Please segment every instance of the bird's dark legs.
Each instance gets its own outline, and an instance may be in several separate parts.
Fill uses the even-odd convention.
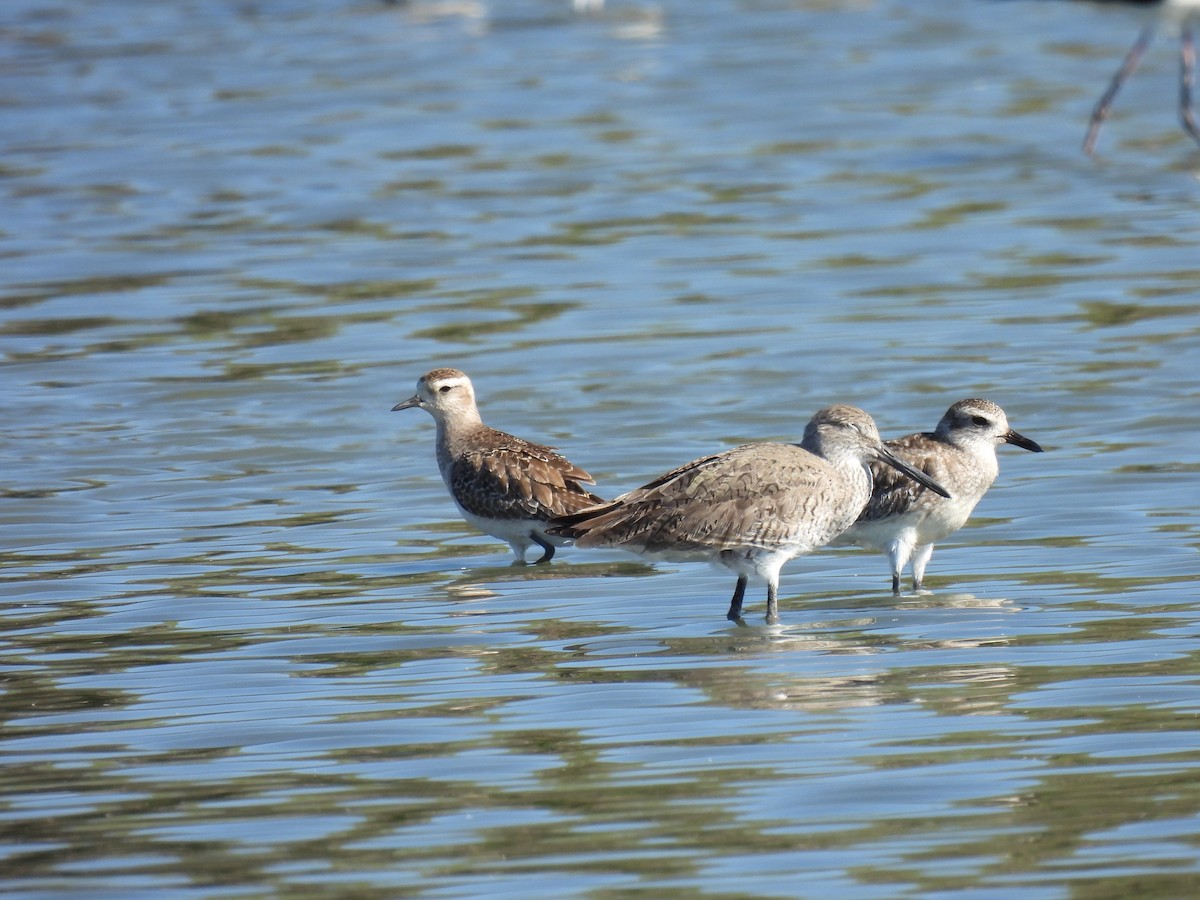
[[[543,548],[544,554],[534,562],[535,565],[549,562],[553,557],[555,553],[555,547],[535,533],[531,532],[530,537],[533,541]]]
[[[765,620],[768,625],[774,625],[779,623],[777,596],[777,583],[774,579],[768,582],[767,593],[767,610]]]
[[[901,574],[898,572],[893,572],[892,577],[892,592],[894,596],[899,596],[901,593]]]
[[[1112,103],[1121,87],[1137,68],[1144,53],[1154,35],[1154,26],[1146,26],[1126,56],[1122,65],[1114,76],[1108,88],[1094,107],[1083,146],[1083,151],[1091,156],[1102,125],[1109,115]]]
[[[738,578],[727,615],[727,619],[741,625],[745,624],[741,614],[744,596],[748,579],[743,575]],[[779,623],[777,596],[777,583],[769,580],[767,591],[767,610],[765,619],[766,623],[771,625]]]
[[[1200,127],[1198,127],[1193,104],[1193,90],[1196,60],[1194,36],[1191,22],[1184,22],[1181,28],[1181,74],[1180,97],[1180,116],[1183,127],[1194,140],[1200,143]]]
[[[747,576],[739,576],[730,604],[727,614],[727,619],[734,622],[742,623],[741,613],[745,591],[747,586]]]

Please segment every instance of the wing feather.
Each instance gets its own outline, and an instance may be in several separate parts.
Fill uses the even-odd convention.
[[[873,486],[871,498],[858,518],[859,522],[874,521],[901,515],[910,511],[926,497],[937,497],[896,469],[879,462],[871,463]],[[917,433],[893,440],[886,441],[885,445],[903,460],[937,481],[944,483],[945,472],[940,460],[945,445],[935,439],[933,433]]]
[[[833,470],[824,460],[793,444],[752,444],[695,460],[611,501],[557,521],[557,533],[575,538],[580,547],[621,546],[640,552],[685,556],[690,553],[709,555],[715,551],[758,549],[772,551],[796,545],[797,521],[817,519],[804,529],[819,538],[825,533],[825,506],[815,500]]]
[[[475,441],[476,447],[457,456],[450,465],[449,477],[450,489],[464,510],[481,517],[507,519],[534,518],[544,520],[571,513],[604,501],[583,486],[595,482],[589,473],[565,459],[552,448],[533,443],[493,430],[488,440]]]

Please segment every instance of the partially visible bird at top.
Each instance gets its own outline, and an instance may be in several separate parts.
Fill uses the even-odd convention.
[[[555,450],[489,427],[481,421],[471,380],[461,370],[440,367],[420,376],[415,395],[391,408],[393,412],[418,406],[431,414],[437,424],[436,455],[441,476],[462,517],[475,528],[510,544],[517,563],[524,563],[527,549],[536,544],[544,553],[535,563],[549,562],[555,554],[555,547],[570,543],[566,539],[546,533],[546,521],[604,501],[583,485],[595,484],[589,473],[568,461]]]
[[[855,524],[838,539],[837,544],[856,544],[886,552],[891,562],[893,594],[900,594],[903,569],[911,563],[913,590],[920,590],[934,544],[960,529],[998,475],[997,445],[1008,443],[1032,452],[1044,452],[1040,445],[1010,428],[1005,412],[992,401],[968,398],[952,405],[942,417],[933,432],[917,433],[885,442],[885,446],[899,458],[934,479],[951,493],[951,498],[937,496],[896,473],[892,468],[872,463],[874,482],[871,498]]]
[[[1200,0],[1128,0],[1139,6],[1160,7],[1158,19],[1144,27],[1093,110],[1083,145],[1084,152],[1092,155],[1102,126],[1110,114],[1113,101],[1123,85],[1138,67],[1145,51],[1153,39],[1162,21],[1177,25],[1180,35],[1179,115],[1183,128],[1196,142],[1200,144],[1200,127],[1197,123],[1193,101],[1196,60],[1194,26],[1200,14]]]

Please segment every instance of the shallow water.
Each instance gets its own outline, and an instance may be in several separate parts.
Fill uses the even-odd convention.
[[[1200,153],[1175,124],[1175,44],[1164,35],[1120,98],[1094,161],[1078,151],[1090,108],[1139,27],[1123,9],[1069,2],[617,2],[585,15],[560,2],[61,4],[13,1],[0,12],[3,99],[0,336],[6,403],[0,505],[3,703],[0,890],[27,896],[822,896],[1184,896],[1200,883],[1196,445],[1200,383]],[[436,475],[429,418],[387,410],[436,364],[469,370],[490,424],[560,446],[612,495],[700,454],[748,440],[796,439],[811,412],[836,399],[870,409],[886,436],[930,427],[954,399],[987,395],[1048,453],[1002,452],[1002,475],[968,527],[938,548],[924,593],[892,600],[883,556],[830,550],[785,568],[779,628],[761,627],[762,594],[747,596],[748,629],[722,619],[733,579],[703,566],[648,565],[622,553],[563,551],[550,567],[510,567],[508,549],[458,520]]]

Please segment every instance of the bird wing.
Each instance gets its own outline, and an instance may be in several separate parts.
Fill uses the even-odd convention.
[[[892,467],[880,462],[874,462],[870,465],[873,481],[872,496],[858,518],[859,522],[874,521],[904,514],[914,508],[918,502],[937,499],[936,495]],[[935,440],[932,433],[918,433],[885,442],[885,446],[903,460],[937,481],[945,474],[940,455],[946,445]]]
[[[752,444],[699,459],[671,471],[610,502],[566,518],[560,525],[562,534],[575,537],[580,547],[621,546],[640,552],[678,555],[753,548],[771,550],[796,545],[796,519],[806,517],[820,505],[812,502],[829,470],[824,460],[793,444]]]
[[[465,453],[452,463],[449,474],[450,488],[460,505],[471,514],[489,518],[529,518],[546,519],[571,513],[604,501],[583,486],[594,483],[592,476],[550,448],[497,432],[503,440],[491,442],[491,446]]]

